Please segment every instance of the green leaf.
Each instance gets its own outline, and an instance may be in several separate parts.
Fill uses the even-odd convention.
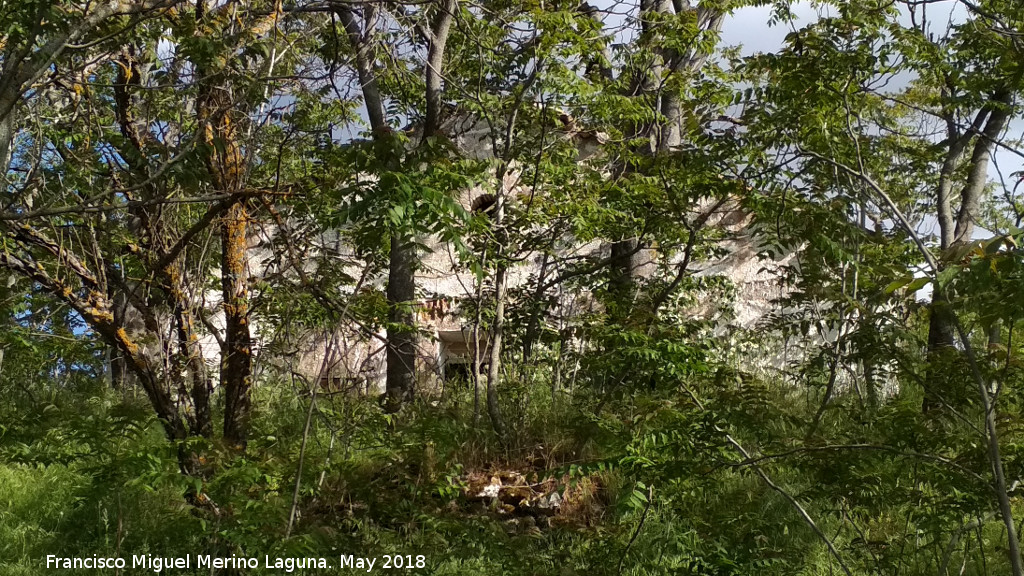
[[[893,293],[914,281],[914,277],[908,274],[892,282],[886,286],[884,290],[886,294],[893,294]]]
[[[932,279],[929,277],[924,277],[920,278],[917,278],[907,286],[907,292],[912,293],[916,292],[925,286],[931,283]]]

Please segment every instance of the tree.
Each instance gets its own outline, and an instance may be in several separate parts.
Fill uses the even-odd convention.
[[[922,380],[925,407],[939,405],[964,420],[981,422],[974,428],[986,447],[993,492],[1008,537],[1009,559],[1014,574],[1022,570],[1001,448],[1003,440],[994,423],[999,408],[981,371],[970,331],[963,322],[965,298],[949,289],[949,281],[983,215],[980,209],[989,194],[989,158],[1011,116],[1020,90],[1019,75],[999,57],[993,47],[1011,48],[1011,41],[994,26],[978,27],[980,19],[996,22],[1020,17],[1015,8],[996,4],[972,5],[976,18],[951,26],[942,40],[932,40],[920,6],[910,5],[913,26],[905,27],[896,8],[887,10],[843,4],[838,14],[790,34],[785,52],[756,59],[754,69],[772,82],[761,87],[762,107],[748,122],[777,132],[767,134],[768,162],[780,167],[772,177],[785,179],[782,202],[819,215],[814,228],[788,240],[791,246],[805,241],[815,248],[821,242],[826,261],[844,260],[842,282],[846,283],[846,262],[863,270],[862,252],[849,253],[822,229],[849,230],[853,224],[854,238],[889,237],[914,251],[914,260],[928,278],[916,282],[908,271],[886,289],[875,280],[873,289],[887,295],[908,285],[910,293],[929,283],[933,289],[927,340],[928,360]],[[940,232],[938,247],[927,242],[918,226],[924,217],[937,218]],[[886,88],[886,82],[900,72],[913,76],[906,88]],[[964,356],[940,359],[939,348],[952,348],[957,341]],[[833,396],[834,376],[829,382],[814,427]],[[866,226],[850,216],[866,211],[873,224]],[[841,217],[833,219],[818,211],[824,206]],[[835,353],[841,348],[845,333],[840,327]],[[943,136],[936,138],[930,130],[937,122]],[[804,279],[821,284],[822,276],[808,275]],[[846,309],[842,299],[829,305]]]
[[[401,4],[386,6],[366,5],[358,12],[351,6],[338,7],[338,15],[348,36],[376,155],[375,161],[382,170],[416,172],[415,163],[431,160],[431,155],[444,113],[443,86],[446,45],[458,4],[453,1],[444,1],[409,15]],[[400,191],[384,190],[384,194],[393,199],[391,208],[400,217],[389,239],[387,294],[389,309],[389,331],[387,353],[386,405],[390,411],[396,411],[413,397],[416,384],[417,344],[418,340],[415,309],[417,298],[415,276],[418,264],[415,234],[410,229],[410,221],[401,214],[414,215],[421,199],[411,195],[403,197]],[[420,125],[421,139],[407,147],[402,138],[396,135],[387,116],[388,97],[401,101],[410,97],[405,86],[400,96],[382,92],[377,70],[381,63],[378,54],[383,51],[379,37],[383,30],[394,36],[411,35],[427,45],[425,53],[417,46],[412,47],[414,62],[406,62],[409,66],[423,70],[423,98],[426,104]]]
[[[239,72],[225,65],[231,56],[250,49],[268,27],[268,15],[249,12],[229,18],[224,9],[209,11],[201,1],[192,14],[169,4],[137,4],[119,12],[101,8],[84,16],[97,39],[85,42],[83,27],[71,23],[71,32],[55,32],[48,49],[32,56],[30,65],[48,67],[72,39],[80,46],[47,82],[32,87],[38,96],[19,105],[32,110],[47,122],[22,126],[16,138],[37,143],[19,148],[7,173],[12,199],[3,216],[6,247],[2,265],[22,275],[75,310],[91,330],[117,351],[144,389],[170,440],[180,443],[192,437],[212,438],[212,383],[200,346],[202,327],[212,328],[203,290],[212,264],[197,241],[205,237],[215,222],[221,222],[225,325],[221,382],[226,395],[224,437],[231,445],[245,446],[252,374],[249,341],[245,261],[247,202],[264,191],[255,186],[244,186],[242,153],[234,110],[266,96],[233,82]],[[200,474],[198,455],[181,443],[182,472]],[[13,69],[18,58],[12,58],[12,89],[22,90],[39,78]],[[166,26],[179,53],[166,59],[157,52]],[[191,83],[181,70],[188,60],[199,81]],[[205,164],[209,181],[197,177],[196,168]],[[192,105],[199,118],[192,119],[184,105]],[[104,79],[100,87],[90,87],[92,77]],[[213,41],[214,34],[224,34],[227,42]],[[40,22],[53,15],[38,14]]]

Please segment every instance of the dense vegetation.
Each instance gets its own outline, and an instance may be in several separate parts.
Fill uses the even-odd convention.
[[[258,557],[260,568],[170,569],[173,574],[280,574],[262,559],[322,557],[333,567],[292,573],[340,574],[339,556],[423,555],[422,574],[1024,575],[1018,537],[1024,513],[1024,367],[1018,328],[1024,318],[1024,245],[1020,127],[1024,97],[1024,5],[1016,0],[839,0],[814,3],[820,17],[797,21],[785,0],[659,0],[589,4],[571,0],[228,0],[0,1],[0,324],[0,575],[98,572],[46,567],[46,557],[124,557],[130,567],[99,572],[137,574],[132,555]],[[416,355],[432,336],[423,324],[422,262],[438,249],[451,251],[453,275],[472,280],[454,309],[476,344],[465,373],[439,382]],[[339,336],[381,348],[387,359],[383,390],[355,393],[335,385],[334,376],[302,364],[301,346],[338,347]],[[748,54],[719,40],[723,22],[751,6],[771,7],[770,25],[791,29],[777,52]],[[706,270],[740,248],[778,295],[754,302],[735,280]],[[465,205],[467,189],[487,194],[487,208]],[[755,322],[739,321],[740,306],[762,310]]]

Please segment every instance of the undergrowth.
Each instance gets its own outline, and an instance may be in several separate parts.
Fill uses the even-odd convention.
[[[230,457],[206,446],[214,464],[199,489],[216,505],[216,514],[190,507],[182,495],[194,487],[177,471],[176,454],[138,401],[96,388],[65,391],[50,403],[6,414],[17,423],[0,438],[0,573],[16,576],[48,573],[40,566],[45,556],[222,555],[285,557],[400,554],[425,555],[427,568],[410,573],[463,575],[672,574],[747,575],[834,574],[841,569],[814,528],[826,534],[855,574],[932,574],[943,564],[966,574],[993,574],[1003,569],[998,522],[988,522],[986,487],[940,460],[984,462],[981,452],[948,453],[943,446],[964,444],[955,425],[937,426],[915,408],[914,399],[894,398],[877,412],[859,406],[854,397],[839,396],[812,436],[800,443],[792,440],[818,408],[818,398],[794,393],[791,385],[754,379],[725,381],[697,376],[683,385],[614,392],[615,403],[603,403],[601,390],[569,395],[539,380],[511,384],[502,407],[511,424],[508,437],[490,432],[485,412],[475,421],[470,387],[450,389],[443,400],[422,399],[395,415],[384,415],[375,399],[337,394],[319,395],[305,446],[293,521],[289,527],[309,399],[278,382],[264,383],[247,455]],[[551,516],[478,496],[481,483],[514,478],[535,492],[558,491],[562,504]],[[737,453],[729,437],[757,454],[778,455],[754,463]],[[812,529],[789,499],[800,503],[817,524]],[[763,470],[778,491],[757,473]]]

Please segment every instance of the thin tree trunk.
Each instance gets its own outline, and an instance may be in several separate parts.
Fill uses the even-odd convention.
[[[955,313],[950,312],[951,322],[963,345],[970,369],[978,390],[984,412],[987,445],[990,464],[995,482],[995,487],[998,505],[1007,535],[1008,545],[1007,551],[1011,564],[1013,576],[1024,576],[1024,563],[1021,555],[1020,542],[1018,538],[999,444],[996,407],[989,392],[989,386],[981,372],[980,367],[967,333],[956,317]]]
[[[493,429],[502,442],[506,442],[506,426],[501,415],[498,392],[501,376],[501,360],[505,315],[505,303],[507,288],[507,264],[504,259],[504,253],[509,235],[504,228],[505,198],[504,178],[505,170],[501,168],[497,175],[496,201],[493,222],[495,233],[495,310],[490,332],[489,347],[489,360],[487,382],[487,407]]]
[[[969,336],[959,321],[951,307],[948,311],[949,324],[958,336],[963,347],[970,371],[980,397],[986,431],[982,435],[986,442],[989,462],[995,481],[995,495],[1008,539],[1008,551],[1014,576],[1024,576],[1024,571],[1013,513],[1002,460],[998,434],[996,406],[990,393],[989,386],[980,370]],[[936,279],[940,271],[938,261],[924,243],[892,198],[863,171],[859,172],[836,161],[830,161],[833,165],[859,178],[873,190],[883,201],[899,225],[912,240],[928,266],[931,278]],[[935,287],[939,292],[942,287]]]
[[[505,299],[507,287],[507,273],[505,264],[499,264],[495,274],[495,314],[492,324],[489,346],[489,360],[487,380],[487,409],[494,430],[501,440],[505,441],[506,428],[501,415],[498,392],[501,375],[501,356],[503,341]]]
[[[480,412],[480,384],[482,376],[482,359],[480,347],[480,329],[482,321],[483,293],[483,280],[478,278],[477,283],[476,313],[472,331],[473,344],[472,353],[473,407],[473,423],[474,429],[479,429]],[[486,263],[481,262],[481,267]]]
[[[185,392],[191,397],[193,433],[207,438],[212,437],[213,427],[210,400],[212,385],[196,333],[192,313],[189,307],[189,300],[184,290],[182,276],[178,265],[172,262],[163,271],[164,290],[172,307],[178,347],[176,355],[180,360],[191,382],[191,388]]]
[[[3,174],[7,174],[10,165],[11,155],[11,149],[16,133],[15,115],[13,113],[0,117],[0,166],[3,170]]]
[[[876,411],[879,404],[879,393],[874,360],[866,357],[862,362],[865,385],[865,393],[867,400],[868,409],[873,413]]]
[[[621,320],[627,317],[635,295],[636,273],[639,268],[640,245],[638,237],[627,237],[616,241],[611,245],[610,264],[611,277],[609,285],[615,304],[612,310],[613,317]],[[651,93],[655,88],[653,77],[660,76],[661,66],[656,62],[647,67],[632,70],[633,77],[628,87],[626,96],[641,98]],[[640,0],[640,18],[643,36],[651,33],[650,13],[660,12],[661,1]],[[627,134],[630,139],[638,138],[644,135],[647,127],[640,123],[635,123],[629,127]],[[612,172],[622,175],[628,174],[631,170],[628,163],[620,159]],[[647,145],[641,145],[641,153],[651,153]],[[602,72],[602,77],[610,77],[611,71]]]
[[[953,181],[956,169],[973,133],[960,134],[953,115],[946,116],[948,149],[941,168],[936,193],[940,246],[941,251],[947,250],[953,243],[955,226],[952,207],[952,197]],[[922,407],[922,412],[927,412],[938,404],[938,400],[935,396],[938,376],[941,372],[934,369],[945,351],[954,347],[954,334],[948,320],[943,317],[945,303],[941,299],[939,291],[934,290],[929,308],[929,325],[927,341],[927,353],[929,366],[925,376],[926,385]],[[983,122],[987,111],[983,110],[976,119],[975,125],[980,127],[979,122]]]
[[[108,346],[107,354],[109,361],[110,384],[113,389],[123,393],[127,388],[127,364],[124,357],[117,348],[116,346]],[[108,297],[111,303],[113,323],[117,326],[124,326],[124,308],[123,303],[119,302],[112,290],[108,286]]]
[[[287,540],[290,536],[298,516],[298,507],[302,476],[308,441],[310,433],[312,420],[315,410],[320,378],[311,381],[310,401],[305,418],[301,440],[296,474],[288,520],[286,528],[285,539]],[[323,365],[320,372],[324,373]]]

